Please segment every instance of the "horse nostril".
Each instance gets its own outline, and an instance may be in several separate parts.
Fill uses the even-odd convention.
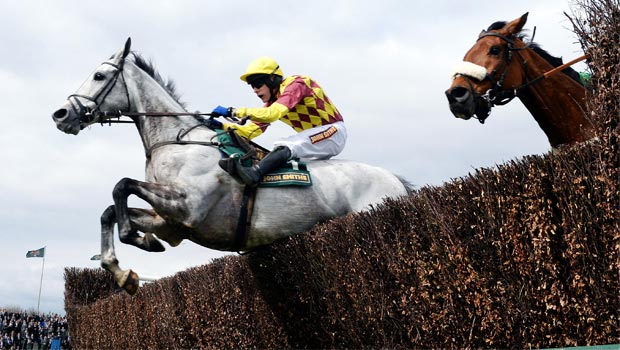
[[[62,108],[53,113],[53,116],[52,116],[54,120],[60,120],[66,117],[68,113],[67,109]]]
[[[466,101],[470,96],[469,90],[464,87],[457,86],[447,93],[449,99],[461,103]]]

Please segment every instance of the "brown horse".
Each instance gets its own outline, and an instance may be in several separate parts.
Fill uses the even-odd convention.
[[[493,106],[506,104],[517,96],[533,116],[546,135],[552,147],[586,141],[595,137],[593,124],[585,116],[585,102],[586,90],[576,71],[569,67],[556,74],[544,75],[555,68],[562,65],[562,60],[552,56],[532,42],[524,42],[525,36],[521,31],[526,22],[528,13],[510,22],[497,22],[481,32],[475,44],[466,54],[460,66],[455,69],[452,84],[446,92],[451,112],[457,117],[464,119],[477,118],[482,124],[488,116]]]

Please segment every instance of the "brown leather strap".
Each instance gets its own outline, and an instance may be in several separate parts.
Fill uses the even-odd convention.
[[[237,224],[237,227],[232,249],[234,251],[240,251],[246,245],[248,237],[249,228],[251,224],[251,220],[256,193],[256,187],[245,186],[243,194],[240,212]]]

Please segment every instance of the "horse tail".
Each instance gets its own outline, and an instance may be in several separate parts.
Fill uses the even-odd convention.
[[[402,183],[406,190],[408,196],[414,193],[415,191],[415,186],[410,182],[403,177],[398,175],[395,175],[400,182]]]

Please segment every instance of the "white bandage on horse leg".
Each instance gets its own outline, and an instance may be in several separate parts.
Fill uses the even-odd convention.
[[[468,61],[462,61],[454,68],[451,76],[453,80],[457,75],[461,75],[473,78],[478,80],[482,80],[486,77],[487,73],[486,68],[483,67]]]

